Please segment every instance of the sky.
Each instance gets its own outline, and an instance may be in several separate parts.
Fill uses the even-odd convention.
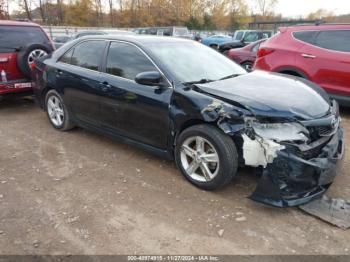
[[[331,11],[336,15],[343,14],[350,14],[350,0],[279,0],[279,3],[275,7],[275,12],[281,14],[285,17],[297,18],[306,16],[308,14],[317,10],[321,8]],[[10,12],[16,9],[17,5],[15,0],[9,0],[10,4]],[[247,0],[252,8],[254,8],[256,4],[253,4],[254,0]]]
[[[275,10],[276,13],[280,13],[286,17],[297,17],[304,16],[321,8],[331,11],[336,15],[343,14],[350,14],[350,0],[279,0],[279,3],[276,5]]]

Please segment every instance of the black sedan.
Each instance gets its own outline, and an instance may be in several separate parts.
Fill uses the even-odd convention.
[[[337,102],[329,99],[326,93],[316,85],[303,79],[262,72],[247,73],[240,66],[213,50],[194,41],[150,36],[91,36],[75,40],[58,50],[50,56],[36,62],[34,72],[36,101],[47,111],[48,118],[55,129],[63,131],[79,126],[116,138],[162,156],[174,159],[181,172],[191,183],[205,190],[213,190],[229,184],[236,175],[239,166],[249,166],[261,171],[261,178],[251,199],[279,207],[299,205],[322,195],[333,181],[338,163],[343,153],[343,136]]]

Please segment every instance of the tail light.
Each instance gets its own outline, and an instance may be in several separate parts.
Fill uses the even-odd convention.
[[[36,63],[34,60],[34,62],[30,64],[30,69],[33,70],[36,68]]]
[[[263,57],[272,53],[276,50],[268,48],[260,48],[258,51],[257,56],[260,57],[258,58]]]

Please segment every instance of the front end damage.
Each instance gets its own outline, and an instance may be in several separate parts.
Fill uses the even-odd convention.
[[[280,207],[297,206],[308,202],[322,195],[332,183],[337,173],[337,169],[343,156],[344,149],[343,132],[340,126],[340,120],[338,104],[334,101],[328,114],[323,117],[306,121],[286,119],[260,119],[256,116],[245,114],[246,110],[240,110],[233,105],[234,110],[230,110],[230,106],[217,100],[202,110],[204,116],[213,120],[216,114],[217,125],[226,133],[241,140],[241,151],[245,166],[257,167],[262,168],[262,176],[250,199],[274,206]]]

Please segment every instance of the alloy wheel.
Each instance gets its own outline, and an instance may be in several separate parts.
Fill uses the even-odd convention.
[[[211,181],[215,178],[218,173],[219,169],[219,157],[217,152],[214,146],[206,139],[200,136],[193,136],[186,139],[182,145],[180,150],[180,154],[181,164],[186,173],[194,180],[201,182],[207,182]]]
[[[60,127],[63,124],[64,120],[64,113],[63,106],[60,100],[57,96],[51,95],[53,96],[50,96],[47,102],[47,109],[49,117],[51,121],[56,127]]]
[[[48,54],[45,51],[41,49],[36,49],[32,51],[31,51],[28,56],[28,61],[27,61],[29,66],[33,64],[35,60],[35,59],[40,58]]]

